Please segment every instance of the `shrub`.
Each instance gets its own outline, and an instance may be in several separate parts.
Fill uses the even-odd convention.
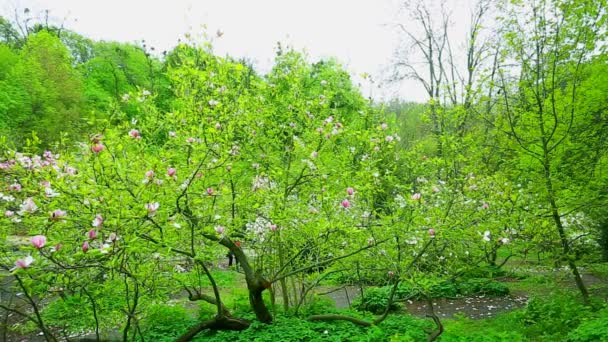
[[[254,341],[258,342],[271,341],[367,341],[379,342],[400,341],[422,341],[427,339],[426,329],[431,329],[433,325],[430,321],[417,318],[407,315],[391,315],[379,325],[368,328],[353,325],[352,323],[339,321],[327,322],[318,321],[312,322],[282,315],[279,315],[271,326],[255,322],[246,330],[239,332],[224,331],[203,333],[196,337],[195,341],[207,341],[211,342],[220,341]],[[342,313],[351,316],[361,316],[354,312],[348,311]]]
[[[302,306],[299,311],[301,315],[305,317],[310,315],[323,314],[331,313],[336,311],[335,305],[332,299],[326,297],[316,296],[315,294],[310,302]]]
[[[552,336],[565,335],[571,330],[578,326],[583,319],[591,315],[591,311],[590,307],[583,305],[574,295],[556,294],[546,298],[541,298],[537,297],[530,300],[524,312],[522,319],[527,326],[528,335],[541,336]]]
[[[366,289],[363,296],[360,295],[354,299],[351,306],[357,310],[364,311],[369,311],[376,314],[384,312],[387,306],[391,290],[391,287],[387,286],[383,287],[374,287]],[[390,310],[395,310],[399,307],[396,303],[392,303]],[[396,300],[398,296],[394,296]]]
[[[430,286],[427,295],[421,288],[417,288],[405,283],[400,284],[395,294],[395,301],[399,301],[411,298],[421,300],[428,296],[431,298],[452,298],[461,295],[467,296],[476,294],[495,295],[497,296],[509,294],[509,289],[505,284],[489,279],[469,279],[462,282],[453,282],[443,281]],[[392,286],[385,286],[366,289],[364,297],[360,296],[356,297],[352,305],[357,310],[364,310],[379,314],[385,310],[390,294]],[[397,303],[393,303],[390,310],[395,310],[399,307]]]
[[[601,311],[597,313],[597,318],[582,322],[579,326],[568,334],[566,340],[573,342],[581,342],[604,341],[608,341],[608,309],[606,309]]]
[[[196,319],[189,315],[185,308],[179,306],[159,305],[152,305],[147,312],[147,314],[140,324],[145,340],[154,341],[174,341],[176,337],[185,332],[185,331],[196,323]]]
[[[490,279],[478,278],[468,279],[461,283],[457,284],[459,294],[463,295],[482,294],[486,295],[503,296],[509,294],[509,288],[505,284]]]

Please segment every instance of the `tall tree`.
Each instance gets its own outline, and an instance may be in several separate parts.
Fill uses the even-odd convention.
[[[568,161],[569,156],[585,156],[599,145],[589,145],[590,140],[580,141],[576,134],[588,130],[588,121],[593,113],[582,105],[585,75],[591,66],[590,59],[598,53],[597,42],[605,38],[606,2],[602,0],[575,1],[571,0],[538,0],[530,3],[516,3],[507,5],[504,22],[506,31],[504,35],[507,45],[504,53],[507,57],[499,70],[502,94],[502,106],[508,122],[509,135],[517,144],[523,154],[524,167],[535,177],[537,188],[544,202],[543,206],[552,220],[562,248],[565,260],[572,271],[576,283],[585,301],[589,301],[589,295],[576,264],[571,241],[568,235],[565,219],[571,213],[598,199],[588,186],[594,175],[579,168],[574,178],[568,167],[573,165]]]

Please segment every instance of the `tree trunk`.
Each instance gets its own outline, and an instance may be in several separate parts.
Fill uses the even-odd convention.
[[[571,255],[571,250],[561,219],[558,207],[555,198],[555,194],[551,178],[550,164],[547,158],[547,153],[545,153],[544,172],[547,190],[553,219],[556,225],[565,257],[574,277],[575,282],[583,298],[584,304],[589,304],[589,294],[576,265],[575,261]]]
[[[235,318],[231,317],[221,316],[217,316],[212,319],[202,322],[195,326],[190,329],[181,336],[176,339],[176,342],[186,342],[191,340],[199,333],[204,330],[210,329],[211,330],[226,330],[241,331],[246,329],[250,326],[250,322],[248,320]]]
[[[249,292],[249,298],[251,307],[255,313],[258,320],[263,323],[272,323],[273,318],[266,305],[263,300],[263,291],[271,286],[270,282],[269,282],[264,279],[259,275],[255,275],[255,279],[251,280],[247,279],[247,283]]]

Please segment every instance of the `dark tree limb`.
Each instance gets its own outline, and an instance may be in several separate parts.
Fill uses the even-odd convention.
[[[212,319],[202,322],[194,326],[181,336],[174,341],[179,342],[186,342],[192,340],[196,335],[204,330],[224,330],[241,331],[247,329],[250,325],[250,321],[244,319],[222,316],[217,316]]]

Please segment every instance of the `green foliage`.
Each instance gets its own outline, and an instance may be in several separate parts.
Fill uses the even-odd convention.
[[[95,41],[47,24],[34,23],[22,38],[11,23],[0,18],[0,217],[0,267],[23,280],[20,288],[44,304],[40,326],[72,332],[93,330],[95,312],[103,329],[124,329],[135,339],[139,322],[146,340],[171,340],[197,321],[181,306],[156,305],[179,293],[213,293],[212,284],[218,286],[223,304],[235,315],[254,320],[245,332],[207,332],[205,338],[221,340],[306,340],[419,341],[430,323],[406,316],[392,316],[380,325],[365,329],[343,322],[309,322],[290,316],[302,288],[316,284],[328,273],[332,282],[378,285],[353,302],[358,311],[384,312],[393,281],[400,281],[395,300],[508,294],[508,286],[493,280],[509,262],[536,252],[550,254],[555,263],[594,260],[600,252],[596,240],[606,246],[606,119],[608,84],[603,30],[589,29],[606,23],[605,1],[548,0],[532,5],[517,1],[500,5],[502,44],[496,52],[498,70],[474,72],[480,85],[453,85],[466,91],[463,101],[441,88],[425,105],[396,102],[379,106],[363,98],[347,72],[335,59],[310,63],[303,54],[279,46],[273,69],[259,76],[249,64],[213,55],[210,44],[178,46],[160,59],[152,57],[145,46]],[[456,321],[443,340],[521,340],[525,337],[556,339],[571,332],[571,340],[601,338],[604,314],[597,316],[571,296],[534,298],[525,310],[480,324],[480,331],[471,331],[472,321]],[[263,325],[253,319],[252,288],[262,291],[264,305],[270,308],[269,285],[286,301],[274,304],[274,313],[280,312],[275,325]],[[211,269],[227,250],[243,251],[243,274]],[[303,316],[337,311],[327,301],[313,296],[298,312]],[[519,286],[544,290],[559,283],[546,276],[530,276]],[[200,319],[216,315],[214,305],[200,303]],[[45,235],[46,246],[34,246],[26,237]],[[5,237],[20,233],[19,244]],[[30,307],[22,313],[35,321]],[[523,326],[509,331],[507,323]],[[23,266],[29,254],[34,263]],[[361,313],[343,312],[361,318]]]
[[[427,336],[425,329],[431,328],[432,324],[427,320],[423,320],[406,315],[390,316],[381,325],[368,328],[359,327],[347,322],[311,322],[287,316],[278,316],[275,322],[271,325],[254,323],[246,330],[239,332],[208,332],[194,340],[201,341],[254,341],[258,342],[279,340],[284,341],[375,341],[418,341],[425,340]],[[356,316],[356,313],[348,312],[342,312],[350,316]]]
[[[471,278],[459,282],[441,281],[432,283],[426,290],[419,286],[412,286],[406,283],[400,283],[395,293],[395,297],[390,310],[395,310],[399,308],[398,302],[408,299],[423,300],[427,298],[452,298],[460,296],[482,295],[499,296],[503,296],[509,294],[509,289],[505,284],[489,279],[481,279]],[[359,296],[354,299],[352,304],[354,309],[368,311],[375,313],[382,313],[387,306],[392,286],[385,286],[383,287],[372,287],[365,290],[364,296]]]
[[[152,305],[148,310],[145,317],[142,319],[141,326],[142,333],[145,340],[156,341],[174,341],[176,337],[185,332],[198,321],[182,307],[165,305],[157,304],[159,305]]]
[[[364,296],[360,295],[354,299],[351,306],[357,310],[364,311],[369,311],[376,314],[384,312],[387,308],[390,295],[391,291],[391,287],[387,286],[383,287],[375,287],[369,288],[364,291]],[[399,308],[399,306],[394,300],[389,310],[395,310]],[[395,298],[396,300],[401,298]]]
[[[592,318],[584,318],[580,325],[575,329],[569,332],[565,340],[575,342],[581,342],[604,341],[608,340],[608,310],[604,309],[595,314]]]
[[[6,130],[2,133],[9,135],[18,147],[24,143],[23,137],[37,131],[46,143],[60,141],[65,134],[69,135],[79,131],[81,126],[80,117],[83,108],[82,85],[80,75],[72,69],[70,53],[58,38],[45,31],[41,31],[29,37],[19,52],[19,57],[11,66],[3,65],[6,78],[0,85],[9,96],[5,98],[0,98],[0,119],[4,124]]]
[[[530,300],[524,312],[522,319],[522,323],[527,325],[526,329],[528,334],[535,336],[558,337],[563,336],[576,327],[587,317],[591,316],[591,308],[582,304],[579,299],[571,294],[554,294],[553,296],[541,298],[537,297]]]
[[[494,296],[504,296],[509,294],[509,290],[508,286],[501,282],[496,281],[488,279],[471,278],[473,279],[467,279],[461,282],[457,283],[458,294],[465,296],[478,294]]]
[[[310,301],[299,310],[299,315],[302,317],[307,317],[313,315],[332,313],[337,311],[334,302],[330,298],[319,296],[313,296]]]

